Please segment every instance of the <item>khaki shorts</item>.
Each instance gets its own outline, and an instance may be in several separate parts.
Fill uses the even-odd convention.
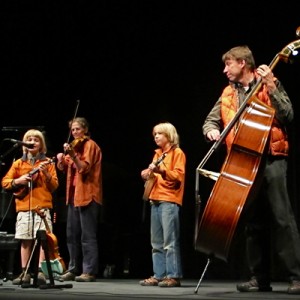
[[[35,238],[37,230],[43,230],[47,231],[46,229],[45,222],[47,223],[51,232],[52,232],[52,224],[50,210],[48,209],[41,209],[45,217],[44,219],[40,217],[35,211],[18,212],[16,222],[16,226],[15,239],[21,239],[30,240]]]

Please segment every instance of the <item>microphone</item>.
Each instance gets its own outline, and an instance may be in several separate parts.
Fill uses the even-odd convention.
[[[9,140],[9,141],[18,145],[21,145],[26,147],[30,149],[34,148],[34,144],[25,142],[19,140],[11,139],[6,139],[4,140]]]

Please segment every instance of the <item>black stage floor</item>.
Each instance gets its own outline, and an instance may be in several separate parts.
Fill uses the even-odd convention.
[[[260,299],[264,300],[271,299],[275,300],[279,299],[283,300],[288,299],[300,299],[300,295],[289,295],[286,293],[287,283],[283,282],[272,283],[273,292],[240,293],[236,291],[236,281],[205,281],[204,279],[198,287],[198,280],[188,279],[182,279],[182,286],[177,288],[145,287],[138,285],[139,279],[97,279],[98,281],[90,283],[64,282],[55,281],[54,287],[48,284],[49,288],[45,289],[35,288],[34,287],[24,288],[20,286],[14,286],[11,281],[2,282],[0,289],[0,299],[79,299],[121,299],[123,300],[130,299],[205,299],[209,300],[216,299]],[[71,284],[71,288],[62,287],[66,283]]]

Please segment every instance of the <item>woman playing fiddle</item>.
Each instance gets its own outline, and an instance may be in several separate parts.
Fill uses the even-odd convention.
[[[55,165],[51,164],[52,161],[46,156],[47,149],[43,133],[38,130],[30,129],[25,134],[23,138],[23,142],[32,143],[33,147],[28,148],[23,145],[23,156],[12,163],[10,168],[2,180],[2,186],[5,190],[14,191],[17,216],[15,234],[15,238],[21,241],[21,258],[22,272],[20,276],[14,279],[12,283],[16,285],[25,284],[30,284],[31,277],[29,272],[27,272],[30,261],[30,256],[32,252],[37,230],[46,230],[45,225],[41,217],[34,211],[35,207],[39,206],[44,214],[52,231],[52,225],[50,211],[53,207],[52,198],[52,194],[58,187],[58,180]],[[41,271],[41,264],[45,259],[44,251],[41,246],[39,261],[38,285],[46,284],[46,280],[45,276]]]
[[[81,117],[76,117],[68,123],[74,140],[70,144],[66,142],[63,146],[65,153],[57,153],[57,168],[66,173],[66,203],[68,207],[66,235],[67,235],[67,245],[70,259],[68,266],[69,272],[61,276],[61,280],[68,281],[88,282],[95,281],[98,271],[98,244],[97,237],[99,212],[102,201],[102,152],[100,147],[89,137],[89,126],[87,120]]]

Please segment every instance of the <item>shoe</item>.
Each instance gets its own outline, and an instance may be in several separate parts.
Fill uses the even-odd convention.
[[[103,273],[103,277],[106,278],[113,278],[115,271],[116,266],[114,265],[106,265],[106,267]]]
[[[31,276],[28,272],[25,276],[25,272],[23,271],[19,276],[12,281],[13,286],[14,285],[29,284],[30,284]]]
[[[166,278],[164,279],[160,282],[158,284],[159,287],[180,287],[181,285],[180,280],[176,278]]]
[[[75,279],[76,282],[92,282],[96,281],[96,277],[93,275],[86,273],[81,274],[80,276],[76,276]]]
[[[288,288],[287,293],[290,294],[300,294],[300,281],[296,280],[292,280],[294,281],[291,281],[290,286]]]
[[[74,281],[76,276],[75,275],[75,274],[71,272],[68,272],[64,274],[59,277],[59,281]]]
[[[272,287],[268,284],[260,284],[258,283],[256,278],[254,277],[253,277],[247,282],[245,282],[237,285],[237,290],[241,292],[268,292],[272,291]]]
[[[151,276],[150,278],[146,279],[140,281],[139,284],[143,286],[158,286],[159,282],[163,281],[161,280],[160,280]]]
[[[37,283],[38,286],[45,285],[46,285],[46,278],[43,272],[38,272]]]

